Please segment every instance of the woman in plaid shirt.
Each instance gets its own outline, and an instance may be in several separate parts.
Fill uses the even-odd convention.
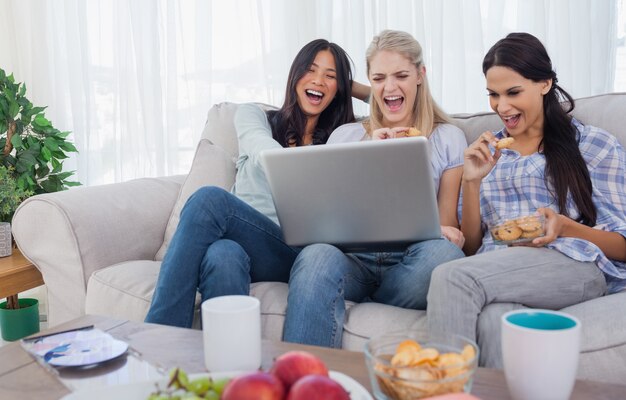
[[[433,273],[428,298],[428,323],[431,331],[457,333],[476,341],[478,316],[486,306],[497,302],[501,313],[522,307],[559,309],[626,288],[626,153],[616,138],[599,128],[584,125],[567,114],[575,107],[572,97],[559,86],[546,50],[538,39],[528,33],[512,33],[495,44],[484,57],[483,66],[491,106],[504,123],[504,129],[496,133],[484,132],[465,152],[462,186],[462,210],[461,229],[466,239],[464,250],[469,257],[440,265]],[[487,228],[506,215],[527,215],[536,211],[545,217],[545,235],[522,245],[508,247],[495,244]],[[500,345],[490,343],[488,360],[501,360]],[[515,139],[509,149],[496,150],[496,144],[507,136]],[[499,334],[489,338],[499,340]]]

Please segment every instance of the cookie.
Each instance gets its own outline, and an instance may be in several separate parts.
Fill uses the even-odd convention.
[[[510,148],[510,147],[513,143],[515,140],[515,139],[511,137],[507,137],[498,141],[495,146],[497,150],[498,149],[501,150],[505,148]]]
[[[544,233],[542,228],[540,226],[536,229],[531,231],[522,231],[521,238],[529,239],[533,239],[537,237],[543,236]]]
[[[536,231],[536,230],[541,228],[541,222],[535,217],[525,217],[515,220],[515,221],[517,225],[522,231],[527,232]]]
[[[408,137],[421,136],[421,131],[413,127],[410,127],[406,135]]]
[[[503,241],[510,241],[518,239],[522,235],[522,231],[517,225],[513,224],[508,224],[501,227],[497,230],[497,236]]]

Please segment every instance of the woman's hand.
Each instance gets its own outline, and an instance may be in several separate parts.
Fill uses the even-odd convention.
[[[538,208],[537,212],[544,215],[545,220],[544,229],[544,236],[533,239],[533,240],[530,244],[535,247],[541,247],[550,243],[559,237],[563,231],[566,217],[549,208]]]
[[[479,138],[470,145],[464,152],[463,180],[467,182],[480,181],[492,170],[501,154],[500,150],[496,149],[493,155],[488,145],[492,144],[493,147],[498,142],[492,132],[486,131],[481,134]]]
[[[406,137],[408,130],[409,132],[409,127],[396,127],[394,128],[381,128],[377,129],[372,132],[372,140],[377,140],[393,138]]]
[[[563,231],[566,217],[549,208],[538,208],[537,212],[543,215],[545,219],[544,228],[544,236],[539,237],[534,239],[530,242],[516,244],[516,246],[542,247],[550,243],[559,237]]]
[[[462,249],[465,243],[465,238],[462,232],[458,229],[454,227],[450,226],[443,226],[442,224],[441,229],[442,236],[444,237],[457,246]]]

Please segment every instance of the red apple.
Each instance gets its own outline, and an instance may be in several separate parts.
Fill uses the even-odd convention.
[[[271,371],[274,375],[282,381],[287,391],[299,379],[307,375],[319,375],[328,376],[328,369],[322,360],[310,353],[302,351],[290,351],[278,357],[275,361]]]
[[[293,384],[290,390],[289,389],[287,400],[350,400],[350,395],[341,385],[329,377],[317,375],[310,375],[302,378]]]
[[[285,395],[285,390],[281,381],[272,374],[264,372],[255,372],[232,379],[225,387],[221,398],[223,400],[283,400]]]

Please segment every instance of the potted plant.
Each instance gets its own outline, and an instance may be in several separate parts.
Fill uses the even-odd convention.
[[[3,235],[5,240],[9,239],[9,255],[11,254],[12,242],[10,234],[10,221],[17,207],[24,199],[35,194],[61,191],[81,183],[68,180],[75,171],[63,172],[63,160],[68,158],[66,152],[77,152],[76,147],[66,139],[71,132],[63,132],[53,127],[52,123],[45,117],[44,111],[46,107],[36,107],[25,97],[26,87],[24,83],[16,83],[12,74],[8,75],[0,67],[0,224],[0,242]],[[0,329],[5,340],[14,340],[39,331],[38,299],[22,299],[12,296],[5,302],[0,304]]]

